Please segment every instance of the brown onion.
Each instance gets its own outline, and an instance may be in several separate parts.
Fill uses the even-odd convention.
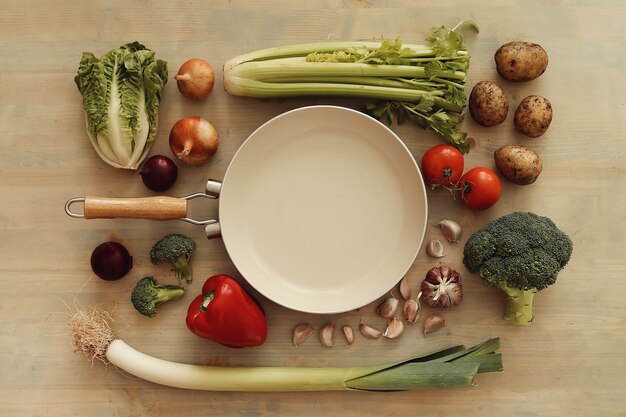
[[[442,309],[450,308],[456,306],[462,301],[463,297],[461,280],[461,276],[458,272],[446,265],[442,265],[432,268],[428,271],[425,278],[421,284],[422,299],[425,304],[431,307]]]
[[[199,117],[187,117],[176,122],[172,128],[169,138],[170,149],[175,156],[183,162],[192,165],[200,165],[210,160],[215,154],[218,148],[219,136],[215,128],[207,121]]]
[[[213,88],[215,79],[213,70],[209,63],[203,60],[197,59],[191,59],[183,63],[175,77],[179,91],[185,97],[194,100],[203,100],[210,94]]]

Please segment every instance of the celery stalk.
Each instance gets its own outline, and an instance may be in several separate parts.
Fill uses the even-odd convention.
[[[382,41],[330,41],[323,42],[288,45],[263,49],[240,55],[226,62],[223,69],[229,69],[244,62],[255,62],[273,59],[302,56],[317,52],[330,52],[352,48],[359,48],[363,47],[369,50],[374,50],[381,47]],[[413,58],[434,56],[434,52],[429,46],[421,45],[403,45],[414,51]]]
[[[275,78],[270,81],[273,83],[314,83],[318,82],[322,83],[345,84],[354,84],[369,85],[383,87],[402,88],[406,89],[421,90],[428,92],[434,96],[442,96],[445,94],[441,90],[442,84],[428,83],[420,83],[419,81],[411,82],[405,82],[405,79],[400,78],[392,79],[392,78],[348,76],[327,76],[311,76],[280,78]]]
[[[430,78],[425,67],[409,65],[382,65],[358,63],[314,62],[308,62],[302,57],[276,59],[260,62],[249,62],[243,63],[229,70],[229,77],[251,78],[256,80],[269,81],[276,78],[283,78],[307,76],[311,77],[334,76],[353,76],[386,77]],[[460,71],[443,71],[438,73],[438,78],[444,78],[461,81],[465,81],[465,73]]]
[[[361,97],[379,99],[390,99],[412,102],[417,102],[425,95],[434,96],[430,93],[422,90],[346,83],[315,82],[272,83],[246,78],[231,78],[232,84],[225,84],[228,91],[233,94],[240,95],[236,93],[245,89],[246,96],[263,98],[284,97],[309,96],[334,96],[339,95],[347,97]]]
[[[378,100],[374,103],[368,103],[365,112],[390,124],[395,120],[411,119],[421,126],[439,133],[450,143],[466,153],[470,148],[467,134],[457,129],[456,125],[462,120],[467,99],[464,90],[470,57],[466,49],[462,36],[454,31],[466,23],[479,30],[472,20],[463,20],[452,30],[442,27],[433,28],[427,40],[431,46],[403,44],[399,37],[395,42],[385,40],[378,42],[341,42],[334,41],[282,46],[260,50],[241,55],[230,60],[224,65],[224,88],[233,95],[263,98],[310,96],[341,96]]]

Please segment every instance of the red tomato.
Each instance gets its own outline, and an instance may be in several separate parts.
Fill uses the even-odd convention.
[[[476,210],[481,210],[489,208],[497,202],[501,195],[502,188],[500,180],[495,172],[485,167],[476,167],[464,173],[459,182],[460,190],[459,192],[460,198],[467,207]]]
[[[421,163],[422,173],[427,184],[433,186],[437,186],[442,185],[446,187],[452,187],[458,182],[463,172],[464,166],[464,158],[462,153],[457,149],[449,145],[440,144],[433,147],[424,153]]]

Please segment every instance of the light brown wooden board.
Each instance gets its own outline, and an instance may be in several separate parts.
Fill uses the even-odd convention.
[[[621,1],[446,1],[442,2],[314,0],[289,2],[275,1],[142,2],[138,1],[53,2],[3,1],[0,8],[0,270],[3,284],[0,335],[4,363],[0,378],[0,416],[199,416],[212,415],[385,416],[424,415],[451,416],[622,416],[626,413],[625,226],[625,98],[624,52],[626,8]],[[314,337],[296,349],[289,343],[292,326],[305,320],[318,328],[328,321],[355,326],[361,318],[381,328],[374,311],[375,303],[350,314],[314,316],[287,310],[261,298],[270,326],[267,344],[258,349],[232,350],[195,337],[183,325],[186,308],[206,277],[219,272],[239,277],[220,240],[205,241],[202,228],[179,222],[154,222],[143,220],[76,220],[64,215],[65,200],[79,196],[150,196],[137,174],[110,168],[98,158],[87,139],[79,94],[73,80],[82,51],[101,54],[128,41],[140,40],[169,63],[170,77],[161,106],[159,135],[152,153],[169,154],[167,139],[170,126],[183,116],[200,115],[213,122],[221,135],[221,146],[213,162],[201,167],[180,167],[179,180],[168,195],[177,196],[203,190],[207,178],[221,178],[235,151],[254,129],[280,112],[306,105],[324,103],[352,106],[356,103],[330,97],[264,101],[229,96],[223,91],[221,64],[235,55],[261,48],[301,42],[401,37],[419,44],[431,26],[450,25],[469,16],[482,26],[480,35],[465,31],[472,59],[467,92],[477,80],[497,80],[510,97],[511,113],[504,125],[482,129],[468,117],[462,127],[477,136],[480,146],[466,157],[466,166],[493,166],[492,151],[505,144],[525,144],[537,150],[544,162],[544,172],[533,186],[523,187],[504,182],[503,198],[494,208],[483,212],[470,212],[441,191],[428,193],[431,223],[443,217],[455,219],[465,227],[460,245],[449,245],[445,262],[461,270],[465,279],[465,302],[445,315],[450,326],[424,340],[418,326],[409,328],[399,340],[366,341],[359,335],[351,348],[322,349]],[[90,363],[72,351],[66,326],[67,308],[74,300],[115,310],[117,335],[142,351],[166,359],[188,363],[237,365],[328,366],[374,364],[461,343],[472,344],[494,336],[502,337],[505,373],[479,375],[477,388],[403,393],[209,393],[166,389]],[[550,217],[574,239],[574,257],[555,285],[536,296],[536,320],[530,327],[513,327],[502,322],[503,299],[498,291],[484,287],[461,266],[462,243],[488,220],[515,210],[530,210]],[[137,279],[147,273],[172,283],[174,274],[166,267],[152,267],[146,255],[152,243],[168,232],[186,233],[201,243],[193,262],[196,279],[183,299],[162,307],[156,319],[143,318],[130,306],[129,295]],[[498,46],[514,39],[543,44],[551,59],[547,72],[535,81],[518,85],[498,79],[492,57]],[[120,240],[134,255],[135,265],[129,277],[117,282],[103,282],[91,274],[88,260],[93,247],[108,239]],[[213,63],[217,79],[214,93],[202,104],[181,98],[172,77],[182,62],[196,56]],[[531,141],[513,130],[512,111],[529,93],[547,96],[555,108],[554,123],[543,137]],[[418,160],[426,149],[440,142],[439,136],[407,124],[394,128]],[[408,276],[414,290],[433,261],[422,250]],[[217,202],[194,201],[189,206],[194,217],[217,217]],[[425,239],[440,237],[437,228],[429,227]]]

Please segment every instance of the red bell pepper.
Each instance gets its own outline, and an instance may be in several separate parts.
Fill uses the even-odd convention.
[[[267,333],[267,326],[264,313],[256,302],[234,279],[227,275],[221,274],[208,278],[202,288],[202,294],[195,298],[189,306],[186,321],[187,327],[198,336],[211,340],[226,346],[235,348],[257,346],[264,343]]]

